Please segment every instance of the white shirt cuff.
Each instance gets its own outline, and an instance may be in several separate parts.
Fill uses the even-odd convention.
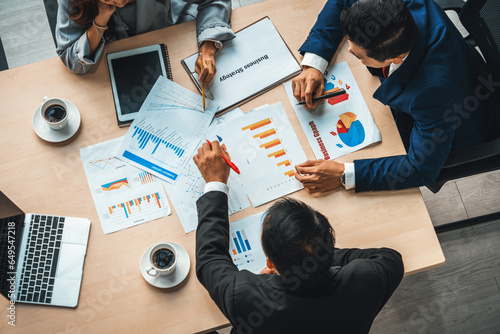
[[[328,61],[321,57],[313,53],[307,52],[306,52],[301,63],[301,66],[309,66],[315,68],[323,74],[328,66]]]
[[[224,192],[227,196],[229,189],[229,187],[225,184],[221,182],[214,181],[212,182],[206,183],[204,187],[204,193],[206,193],[212,191],[217,191]]]
[[[354,163],[346,163],[344,164],[345,168],[345,172],[344,170],[345,176],[345,189],[347,190],[356,188],[355,187],[355,172]]]

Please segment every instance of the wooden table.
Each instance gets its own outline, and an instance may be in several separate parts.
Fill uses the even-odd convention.
[[[225,326],[228,322],[195,277],[195,233],[185,234],[173,207],[173,215],[108,235],[103,235],[79,155],[78,149],[124,135],[127,129],[117,128],[111,88],[106,63],[102,60],[89,75],[76,75],[67,70],[57,57],[29,65],[0,72],[0,111],[2,120],[0,126],[0,189],[25,211],[91,218],[92,224],[78,308],[48,307],[16,303],[16,329],[26,333],[87,333],[110,332],[133,333],[144,331],[171,333],[190,333]],[[422,198],[418,189],[357,194],[339,189],[322,196],[312,196],[303,190],[290,196],[304,201],[327,216],[335,229],[338,247],[392,247],[403,255],[407,275],[444,264],[444,257]],[[265,16],[269,16],[293,52],[300,58],[297,51],[307,35],[325,1],[269,0],[257,4],[234,10],[232,15],[233,29],[238,30]],[[404,150],[389,109],[373,99],[372,95],[379,83],[356,58],[348,54],[344,43],[333,62],[347,61],[382,134],[383,142],[340,158],[338,162],[350,162],[354,159],[403,154]],[[139,270],[140,257],[146,248],[159,241],[176,241],[187,250],[191,259],[191,270],[186,281],[173,291],[160,290],[146,283]],[[82,117],[81,129],[73,139],[63,144],[51,144],[39,139],[32,129],[32,115],[44,96],[68,99],[78,107]],[[158,43],[167,43],[170,54],[175,82],[196,92],[195,87],[180,64],[180,60],[196,51],[195,22],[183,24],[110,44],[104,51],[111,52]],[[283,88],[279,86],[242,106],[244,112],[267,103],[281,101],[309,159],[315,158]],[[256,209],[250,208],[231,216],[231,221],[268,209],[270,203]],[[2,315],[0,332],[14,331]],[[1,314],[5,314],[8,302],[2,298],[0,304]]]

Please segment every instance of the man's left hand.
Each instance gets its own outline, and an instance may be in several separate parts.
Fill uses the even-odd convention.
[[[215,54],[217,50],[214,43],[210,41],[204,41],[200,47],[198,57],[196,61],[195,67],[195,71],[199,76],[198,82],[200,82],[202,89],[206,89],[212,81],[216,73]],[[203,70],[201,70],[201,62],[203,62]]]
[[[222,157],[222,151],[217,140],[212,142],[212,146],[205,142],[198,150],[198,154],[194,155],[193,159],[199,170],[202,176],[207,183],[215,181],[220,182],[227,184],[228,176],[229,178],[230,168]]]
[[[340,177],[345,170],[344,164],[338,163],[334,161],[326,161],[321,159],[319,160],[309,160],[302,164],[295,166],[296,171],[300,174],[295,175],[297,180],[301,182],[309,193],[321,193],[335,189],[341,186]]]

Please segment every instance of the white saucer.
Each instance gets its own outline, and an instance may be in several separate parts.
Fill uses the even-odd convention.
[[[81,123],[81,119],[79,111],[74,104],[69,101],[64,100],[68,107],[68,122],[67,126],[62,129],[57,131],[50,128],[45,122],[42,117],[40,110],[42,103],[37,107],[33,116],[32,122],[35,133],[41,138],[46,141],[55,143],[62,142],[69,139],[77,132],[79,128]]]
[[[140,265],[140,270],[142,275],[147,282],[152,285],[159,288],[171,288],[176,286],[185,280],[188,274],[190,269],[190,260],[189,255],[185,249],[180,245],[173,242],[168,242],[173,245],[177,254],[177,264],[175,270],[172,274],[168,275],[159,275],[154,277],[146,273],[146,270],[150,269],[149,254],[150,251],[153,246],[149,247],[143,254],[141,258]]]

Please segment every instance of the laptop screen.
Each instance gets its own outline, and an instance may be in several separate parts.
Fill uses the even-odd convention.
[[[15,276],[15,275],[18,258],[20,251],[18,248],[20,244],[21,236],[24,223],[25,214],[11,201],[0,191],[0,292],[5,298],[10,299],[10,293],[14,291],[15,280],[10,279]]]

